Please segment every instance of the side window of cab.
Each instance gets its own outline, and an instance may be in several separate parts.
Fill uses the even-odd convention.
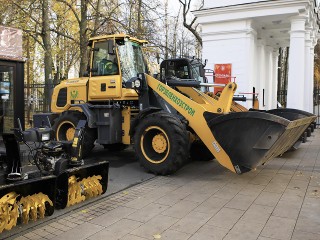
[[[101,76],[118,75],[119,73],[118,62],[115,54],[112,55],[108,53],[108,41],[103,41],[105,42],[97,42],[94,44],[93,63],[93,67],[92,76]]]

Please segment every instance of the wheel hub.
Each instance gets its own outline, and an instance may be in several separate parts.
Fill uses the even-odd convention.
[[[75,131],[76,130],[72,127],[71,127],[67,129],[66,133],[66,137],[67,141],[72,141],[74,137]]]
[[[162,153],[165,152],[165,151],[167,147],[167,142],[165,137],[163,133],[158,133],[160,134],[155,135],[152,140],[152,146],[154,150],[158,153]]]

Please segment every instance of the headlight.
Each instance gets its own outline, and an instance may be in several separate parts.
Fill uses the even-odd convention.
[[[135,80],[134,82],[134,86],[137,88],[138,88],[142,85],[141,84],[140,80]]]
[[[50,139],[50,133],[42,133],[41,136],[41,140],[44,141],[49,141]]]

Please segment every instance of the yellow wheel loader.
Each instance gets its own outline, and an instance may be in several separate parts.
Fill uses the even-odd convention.
[[[62,82],[54,88],[51,104],[52,114],[43,114],[34,116],[34,122],[42,122],[48,119],[52,122],[57,140],[70,140],[71,133],[77,124],[77,119],[85,120],[84,154],[89,154],[95,142],[110,148],[114,146],[121,150],[126,146],[133,144],[137,157],[144,168],[156,174],[171,174],[178,170],[189,157],[190,147],[193,141],[200,141],[222,166],[238,174],[244,173],[251,170],[284,152],[296,142],[302,133],[314,120],[316,116],[308,116],[294,121],[271,113],[254,111],[231,113],[230,110],[234,94],[237,87],[236,82],[218,86],[224,87],[218,99],[213,98],[202,92],[200,87],[210,87],[219,85],[202,82],[195,79],[184,79],[170,78],[160,81],[149,75],[141,48],[147,42],[136,39],[124,34],[118,35],[108,35],[91,38],[89,43],[90,53],[87,76],[75,79],[70,79]],[[199,69],[199,75],[204,76],[203,70]]]
[[[193,58],[179,58],[177,59],[165,59],[160,65],[160,75],[158,76],[160,81],[165,82],[169,79],[174,78],[182,80],[196,79],[202,83],[208,83],[207,76],[199,74],[205,70],[206,62],[203,64],[199,59]],[[253,92],[248,94],[253,96],[251,98],[247,98],[244,94],[240,95],[234,95],[230,110],[232,112],[239,112],[258,111],[270,113],[282,117],[291,121],[305,118],[306,117],[314,117],[313,114],[300,110],[294,109],[287,109],[281,108],[269,110],[259,110],[259,101],[254,87]],[[212,154],[204,146],[200,140],[197,140],[191,145],[190,154],[192,158],[207,160],[212,159]],[[299,139],[290,149],[293,150],[297,149],[301,142],[305,143],[308,136],[309,138],[316,127],[316,122],[312,122],[309,126],[301,135]],[[214,95],[206,85],[200,88],[201,91],[218,100],[221,93],[221,91]],[[252,101],[252,108],[248,109],[237,102],[245,102],[247,101]],[[213,81],[214,83],[214,72],[213,74]],[[212,74],[211,70],[209,74]]]

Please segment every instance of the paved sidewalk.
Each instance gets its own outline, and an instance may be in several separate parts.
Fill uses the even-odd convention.
[[[53,239],[66,240],[70,239],[107,240],[119,239],[126,240],[164,239],[169,240],[207,240],[216,239],[233,240],[250,239],[267,240],[276,239],[309,240],[320,240],[320,130],[316,130],[312,137],[295,152],[286,153],[283,157],[274,159],[265,166],[259,167],[256,171],[241,175],[234,174],[226,170],[213,161],[207,162],[193,162],[182,169],[175,175],[166,177],[156,177],[146,182],[93,203],[28,230],[20,232],[20,236],[12,239],[22,240],[31,239]]]

